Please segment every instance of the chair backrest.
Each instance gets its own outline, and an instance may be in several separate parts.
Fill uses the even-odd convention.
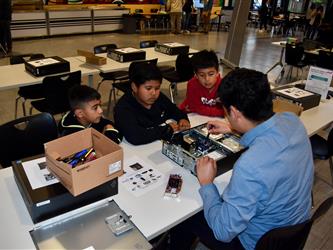
[[[132,74],[135,72],[135,67],[139,64],[140,64],[144,63],[157,65],[157,60],[159,59],[155,58],[157,59],[146,60],[138,61],[134,61],[130,64],[129,69],[129,78],[131,79]],[[128,92],[132,91],[131,86],[131,81],[129,80],[130,81],[122,82],[113,83],[113,87],[119,90],[120,90],[125,93]]]
[[[32,116],[23,117],[13,121],[7,123],[0,126],[0,137],[2,142],[0,145],[1,154],[0,155],[0,164],[4,167],[11,166],[12,161],[44,153],[44,143],[52,140],[58,137],[57,125],[52,115],[48,113],[42,113]]]
[[[144,48],[155,47],[158,42],[157,40],[147,40],[145,41],[140,41],[140,48]]]
[[[29,54],[15,55],[10,57],[10,64],[12,65],[16,64],[20,64],[33,59],[38,59],[45,58],[45,56],[43,54],[39,53],[35,54]]]
[[[105,53],[107,53],[109,49],[110,50],[117,49],[117,45],[115,44],[101,44],[103,45],[98,45],[94,47],[94,54]]]
[[[148,64],[152,64],[157,65],[157,63],[158,59],[156,57],[155,59],[145,60],[138,61],[134,61],[130,64],[129,69],[129,75],[131,79],[131,74],[132,74],[134,69],[136,65],[144,63]]]
[[[304,49],[302,45],[298,44],[294,45],[288,44],[286,44],[285,57],[285,63],[289,64],[287,65],[297,66],[298,63],[302,60],[304,53]]]
[[[256,245],[256,250],[281,250],[279,249],[288,250],[299,250],[303,249],[310,231],[313,224],[330,209],[333,205],[333,197],[329,197],[323,202],[319,206],[313,214],[311,219],[299,224],[273,229],[265,233],[259,240]],[[333,136],[333,133],[330,132],[330,135]]]
[[[265,233],[259,240],[256,245],[256,250],[299,250],[303,249],[312,225],[312,220],[309,220],[302,223],[290,226],[282,227],[273,229]]]
[[[48,108],[52,114],[56,114],[63,113],[70,110],[70,107],[68,97],[68,93],[71,88],[77,85],[81,85],[81,71],[77,71],[58,75],[45,77],[43,80],[45,99],[47,103]]]
[[[194,70],[191,59],[189,58],[189,54],[187,53],[182,53],[177,56],[175,66],[176,66],[176,70],[178,74],[180,77],[181,81],[187,81],[191,79],[194,75]]]
[[[323,50],[319,50],[319,54],[317,64],[317,66],[322,67],[324,68],[333,70],[333,52],[331,52]]]

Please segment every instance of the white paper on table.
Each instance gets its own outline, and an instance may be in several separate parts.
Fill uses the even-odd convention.
[[[42,157],[34,160],[23,162],[22,165],[26,174],[30,184],[33,190],[39,188],[54,184],[59,182],[57,178],[52,175],[46,167],[45,168],[46,164],[40,164],[46,162],[46,158]],[[55,178],[50,177],[52,176]]]
[[[126,173],[118,178],[119,183],[125,188],[132,194],[137,197],[142,195],[152,190],[161,185],[164,181],[164,175],[155,168],[150,165],[140,158],[136,156],[128,158],[124,161],[124,170]]]
[[[44,58],[46,59],[41,59],[33,61],[27,62],[30,64],[36,67],[44,66],[54,64],[59,63],[59,61],[53,58]]]
[[[327,93],[332,80],[333,72],[332,70],[311,66],[309,70],[308,77],[306,82],[305,89],[310,91],[321,95],[321,99],[326,99]]]
[[[288,88],[277,90],[277,92],[279,92],[288,96],[296,99],[305,97],[313,95],[313,93],[294,87],[290,87],[292,88]]]
[[[116,49],[114,50],[116,51],[124,53],[130,53],[142,51],[140,50],[135,48],[129,47],[128,48],[124,48]]]

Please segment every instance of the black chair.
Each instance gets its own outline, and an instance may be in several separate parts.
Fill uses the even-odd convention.
[[[140,44],[140,48],[146,48],[155,47],[158,42],[157,40],[144,40],[146,41],[141,41]],[[159,65],[158,67],[159,69],[162,73],[171,72],[175,70],[175,67],[168,65]]]
[[[129,79],[128,81],[118,82],[112,84],[112,88],[109,95],[108,106],[107,110],[107,114],[109,114],[111,107],[111,99],[113,96],[113,100],[115,104],[116,102],[116,90],[119,90],[125,93],[129,91],[131,91],[131,82]],[[130,64],[129,69],[129,75],[131,75],[131,71],[132,73],[134,67],[138,64],[145,63],[149,64],[151,63],[156,65],[158,60],[157,58],[155,59],[138,61],[134,61]]]
[[[297,78],[298,76],[298,69],[301,69],[302,74],[301,75],[301,79],[303,75],[303,68],[308,65],[307,64],[303,59],[304,57],[304,49],[302,45],[300,44],[293,45],[291,44],[286,44],[285,57],[285,63],[290,66],[289,73],[288,71],[287,77],[291,78],[293,71],[293,67],[296,67],[297,69]]]
[[[175,70],[171,72],[162,73],[163,77],[164,78],[168,81],[170,82],[169,87],[170,98],[173,103],[174,101],[174,91],[176,94],[177,88],[177,83],[184,82],[189,80],[193,77],[194,73],[194,70],[191,61],[189,57],[189,54],[185,53],[182,53],[177,56],[175,67],[176,66]]]
[[[35,85],[20,87],[15,101],[15,120],[17,117],[18,106],[18,102],[20,99],[24,99],[22,101],[22,105],[23,115],[26,116],[26,110],[25,103],[27,99],[39,99],[44,97],[43,87],[42,84],[37,84]],[[44,58],[44,54],[24,54],[20,55],[10,56],[10,64],[12,65],[17,64],[21,64],[27,61],[35,59],[39,59]]]
[[[299,250],[303,249],[311,229],[312,225],[332,207],[333,201],[333,197],[329,197],[318,207],[312,216],[311,219],[299,224],[277,228],[271,230],[265,233],[259,240],[256,245],[256,250]]]
[[[52,76],[48,76],[44,78],[42,83],[44,87],[44,92],[45,98],[40,100],[32,101],[31,104],[32,106],[30,110],[30,116],[32,113],[32,109],[34,108],[41,112],[47,112],[53,115],[63,113],[70,110],[70,107],[68,97],[68,93],[69,89],[76,85],[81,85],[81,71],[77,71],[58,75]]]
[[[323,50],[319,50],[319,54],[317,62],[317,66],[328,69],[333,70],[333,52],[331,52]]]
[[[333,153],[333,129],[330,130],[327,140],[317,134],[310,137],[310,140],[312,148],[313,158],[316,159],[325,160],[329,160],[329,164],[331,175],[332,185],[333,187],[333,163],[332,159]]]
[[[0,159],[0,164],[4,167],[11,166],[12,161],[44,153],[44,143],[52,140],[58,137],[57,125],[54,119],[50,114],[46,113],[43,113],[32,116],[23,117],[7,123],[0,126],[0,137],[3,143],[1,143],[0,148],[1,152]]]
[[[97,90],[99,90],[100,85],[105,81],[107,81],[108,80],[113,82],[113,83],[117,81],[127,80],[128,78],[128,71],[122,70],[118,71],[105,73],[101,72],[100,73],[101,81],[99,82],[97,86]],[[94,47],[94,54],[106,53],[110,50],[117,49],[117,45],[115,44],[102,44],[104,45],[99,45]]]

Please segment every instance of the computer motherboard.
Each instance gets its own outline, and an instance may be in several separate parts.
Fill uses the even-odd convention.
[[[174,161],[181,166],[187,169],[196,176],[196,161],[203,156],[208,156],[216,160],[218,168],[217,175],[219,175],[231,169],[234,163],[245,149],[239,144],[240,138],[237,134],[222,134],[216,135],[208,134],[207,124],[203,124],[196,127],[174,134],[173,138],[169,141],[163,141],[162,153]]]

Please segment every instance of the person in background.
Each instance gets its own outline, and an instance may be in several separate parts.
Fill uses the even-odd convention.
[[[182,8],[183,14],[184,12],[183,19],[183,29],[184,33],[190,34],[190,25],[191,15],[193,8],[193,0],[186,0],[186,1]]]
[[[141,63],[129,68],[129,72],[131,84],[131,91],[124,94],[117,103],[114,109],[114,115],[115,123],[128,142],[135,145],[140,145],[150,143],[157,140],[170,140],[175,132],[191,128],[187,115],[177,108],[160,90],[162,80],[162,76],[157,66],[151,63]]]
[[[311,19],[311,14],[312,16],[313,10],[314,12],[316,8],[316,4],[315,3],[311,3],[310,7],[307,9],[306,14],[306,25],[304,34],[306,38],[308,38],[311,32],[311,27],[310,23]]]
[[[208,33],[210,30],[210,21],[211,13],[213,5],[213,0],[204,0],[204,6],[201,15],[203,26],[203,33],[208,34]]]
[[[167,10],[169,11],[170,15],[171,28],[171,32],[175,34],[179,34],[181,33],[182,15],[182,8],[184,4],[184,0],[167,0]]]
[[[90,87],[84,85],[80,85],[72,88],[69,93],[69,102],[71,107],[71,111],[65,114],[58,125],[58,128],[60,136],[64,136],[72,133],[77,132],[86,128],[93,128],[102,133],[115,142],[119,144],[122,140],[122,136],[110,120],[106,119],[102,116],[103,111],[101,107],[101,95],[94,89]]]
[[[195,76],[188,82],[187,87],[187,91],[185,100],[180,104],[179,108],[184,111],[189,113],[192,112],[197,113],[201,115],[212,116],[224,116],[224,112],[221,101],[217,95],[218,89],[221,83],[221,77],[219,73],[219,64],[218,59],[214,51],[204,50],[194,54],[191,59],[193,67],[195,72]]]
[[[0,42],[6,53],[10,53],[12,50],[12,42],[10,26],[11,22],[12,9],[12,5],[11,0],[1,0],[0,3]],[[2,52],[1,50],[0,48],[0,52]]]
[[[324,15],[323,10],[323,6],[319,5],[315,10],[313,10],[311,14],[310,27],[309,39],[313,39],[315,40],[317,35],[318,29],[322,21]]]
[[[226,117],[229,123],[220,120],[208,122],[207,127],[210,134],[230,133],[231,129],[242,135],[240,142],[246,148],[234,165],[232,175],[221,196],[214,181],[217,171],[216,161],[206,156],[198,160],[196,166],[197,177],[201,186],[199,192],[203,202],[203,212],[200,212],[171,230],[171,249],[188,249],[197,235],[205,246],[211,249],[255,249],[257,242],[264,234],[272,229],[302,223],[310,219],[311,211],[311,192],[313,183],[314,169],[311,146],[305,127],[297,116],[291,113],[273,113],[272,95],[267,75],[257,71],[243,68],[232,71],[224,77],[218,93],[223,102]]]
[[[267,0],[263,0],[262,3],[262,4],[259,10],[260,27],[260,32],[267,31],[268,14],[269,10],[267,4]],[[264,30],[261,29],[264,28]]]

